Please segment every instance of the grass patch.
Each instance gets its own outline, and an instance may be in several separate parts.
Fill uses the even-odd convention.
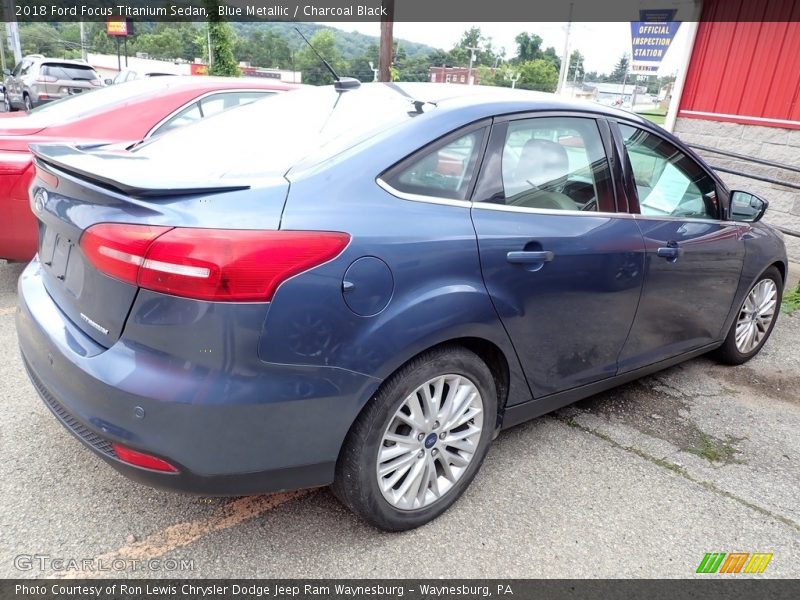
[[[711,462],[736,463],[742,464],[743,461],[736,459],[735,454],[741,453],[734,445],[742,440],[728,436],[725,440],[721,440],[714,438],[708,434],[702,433],[701,438],[697,446],[685,448],[686,451],[706,459]]]
[[[650,121],[655,124],[662,125],[665,123],[666,113],[666,109],[654,108],[652,109],[648,109],[641,112],[635,113]]]
[[[800,310],[800,283],[796,288],[785,293],[782,300],[781,310],[785,313],[791,315],[796,311]]]

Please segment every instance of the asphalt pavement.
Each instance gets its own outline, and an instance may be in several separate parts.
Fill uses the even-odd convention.
[[[398,535],[379,532],[356,519],[324,489],[237,499],[203,498],[156,491],[127,480],[89,452],[54,419],[27,380],[18,354],[14,325],[16,281],[23,267],[0,264],[0,397],[3,403],[0,445],[0,577],[145,577],[156,576],[207,577],[692,577],[706,552],[766,552],[774,555],[762,577],[800,577],[800,314],[781,316],[772,337],[759,356],[746,365],[731,369],[703,357],[600,395],[500,434],[471,488],[451,510],[428,526]]]

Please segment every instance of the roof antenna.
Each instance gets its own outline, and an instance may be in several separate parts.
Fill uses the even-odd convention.
[[[328,61],[324,59],[321,55],[313,46],[307,38],[302,33],[296,26],[295,30],[311,49],[327,69],[333,76],[335,80],[334,87],[338,92],[341,92],[360,87],[361,83],[358,79],[350,77],[340,77],[333,68]]]

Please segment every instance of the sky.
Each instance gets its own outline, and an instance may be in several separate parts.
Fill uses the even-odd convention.
[[[395,22],[394,37],[427,44],[447,51],[456,44],[465,30],[473,26],[478,26],[485,37],[491,37],[495,48],[505,48],[507,58],[513,57],[516,52],[515,36],[523,30],[543,37],[542,49],[554,46],[559,56],[563,53],[566,34],[566,23],[425,23]],[[572,23],[569,52],[578,49],[585,58],[584,64],[586,72],[610,73],[624,52],[630,53],[631,36],[629,23],[577,23]],[[680,63],[682,50],[688,43],[687,27],[684,23],[679,29],[661,65],[659,75],[670,75],[682,67]],[[347,23],[324,23],[348,31],[355,31],[376,36],[380,35],[380,23],[357,22]]]

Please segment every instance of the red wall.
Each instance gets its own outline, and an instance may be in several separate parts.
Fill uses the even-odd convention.
[[[679,117],[697,118],[800,129],[800,0],[705,0],[680,105]]]

